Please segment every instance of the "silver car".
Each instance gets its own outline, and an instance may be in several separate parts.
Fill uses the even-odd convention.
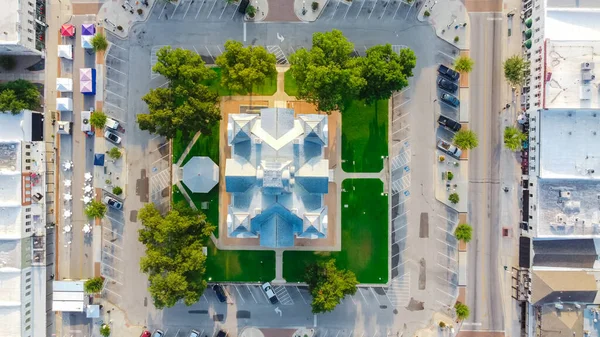
[[[269,282],[267,282],[262,285],[263,292],[264,291],[272,304],[274,304],[278,303],[278,299],[272,287]]]

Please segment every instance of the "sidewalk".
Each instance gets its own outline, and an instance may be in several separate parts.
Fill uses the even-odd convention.
[[[438,37],[444,40],[462,50],[469,49],[470,45],[469,26],[469,17],[465,7],[460,0],[426,0],[424,4],[421,8],[417,17],[421,21],[430,23],[435,30]]]
[[[294,0],[294,10],[299,19],[306,22],[312,22],[318,19],[318,18],[324,9],[328,4],[330,0]],[[313,10],[312,7],[313,2],[316,2],[318,5],[316,10]]]
[[[151,13],[154,5],[156,1],[154,0],[131,0],[112,0],[104,3],[97,15],[97,24],[100,26],[104,26],[106,30],[110,31],[116,36],[123,39],[127,37],[132,26],[136,23],[146,21]],[[171,5],[178,6],[181,2],[181,0],[171,2]],[[165,5],[163,6],[170,5],[165,2],[161,2]],[[159,0],[159,6],[161,3]]]

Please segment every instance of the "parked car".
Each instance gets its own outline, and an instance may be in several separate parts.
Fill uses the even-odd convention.
[[[438,139],[437,146],[439,149],[448,154],[454,157],[459,159],[462,153],[462,151],[458,148],[450,143],[441,139]]]
[[[460,77],[460,73],[442,64],[438,67],[438,73],[443,76],[452,81],[458,81]]]
[[[105,204],[109,205],[108,206],[118,210],[121,210],[123,206],[123,204],[119,201],[109,196],[105,196],[103,200]]]
[[[141,337],[151,337],[151,332],[147,330],[144,330],[140,336]]]
[[[438,80],[437,85],[438,83],[438,87],[451,93],[455,93],[457,90],[458,89],[458,85],[457,84],[446,79],[439,77]]]
[[[438,119],[438,124],[447,129],[453,132],[458,132],[461,128],[461,124],[445,116],[441,115],[440,115]]]
[[[227,332],[223,331],[224,330],[219,330],[219,331],[216,336],[217,337],[226,337],[228,336]]]
[[[272,287],[269,282],[267,282],[262,285],[262,288],[266,294],[272,304],[274,304],[278,303],[278,299],[275,293],[274,292]]]
[[[215,284],[212,288],[215,292],[218,299],[222,303],[227,301],[227,297],[223,288],[221,285]]]
[[[111,118],[107,118],[105,124],[106,127],[111,129],[114,130],[118,130],[120,125],[119,126],[119,122]]]
[[[441,95],[441,100],[446,103],[454,107],[459,107],[460,103],[459,99],[452,95],[445,93]]]
[[[107,139],[115,144],[120,144],[121,142],[121,137],[120,137],[114,133],[108,130],[106,130],[104,136]]]
[[[199,332],[196,330],[194,330],[192,329],[189,334],[188,337],[200,337],[200,332]]]
[[[156,329],[152,335],[152,337],[162,337],[164,336],[164,332],[162,330],[158,329]]]

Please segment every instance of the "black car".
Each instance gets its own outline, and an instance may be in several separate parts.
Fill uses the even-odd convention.
[[[440,96],[440,97],[442,101],[454,107],[458,108],[460,104],[460,103],[459,99],[452,95],[445,93]]]
[[[211,288],[214,290],[217,297],[219,301],[223,303],[227,301],[227,297],[223,288],[221,285],[216,284]]]
[[[458,87],[459,86],[455,83],[443,78],[439,78],[437,83],[438,85],[438,87],[451,93],[455,93],[457,91]]]
[[[445,116],[441,115],[438,119],[438,124],[447,129],[454,132],[458,132],[461,128],[461,124]]]
[[[227,332],[223,331],[224,330],[219,330],[219,331],[216,336],[217,337],[226,337],[228,336]]]
[[[452,81],[458,81],[460,77],[460,73],[442,64],[438,67],[438,73],[443,76]]]

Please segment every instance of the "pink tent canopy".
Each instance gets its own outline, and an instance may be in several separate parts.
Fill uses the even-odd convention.
[[[92,69],[90,68],[84,68],[80,69],[80,81],[92,81]]]
[[[81,81],[80,84],[80,92],[83,93],[88,93],[93,92],[93,86],[92,81]]]

